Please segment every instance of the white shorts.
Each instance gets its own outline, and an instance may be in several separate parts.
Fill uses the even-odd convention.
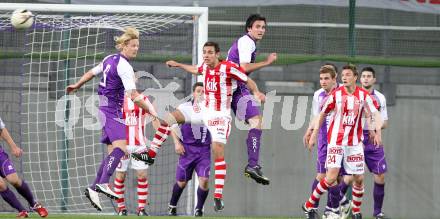
[[[328,145],[327,150],[326,164],[326,168],[341,168],[342,163],[347,174],[357,174],[355,175],[363,174],[365,169],[364,157],[364,153],[363,144],[352,146],[344,146]]]
[[[213,142],[218,142],[224,144],[226,144],[231,130],[231,123],[232,119],[231,118],[230,111],[216,111],[207,109],[203,107],[202,109],[203,113],[203,122],[204,124],[208,129],[211,135],[212,141]]]
[[[131,168],[131,169],[140,170],[144,170],[148,169],[149,166],[142,161],[139,161],[133,158],[129,155],[125,155],[121,160],[116,169],[116,171],[121,172],[126,172],[128,168],[129,164]],[[144,146],[134,146],[130,145],[132,146],[127,146],[127,150],[129,154],[136,152],[144,151],[148,148]]]

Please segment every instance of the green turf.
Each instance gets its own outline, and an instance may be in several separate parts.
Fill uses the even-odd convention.
[[[111,219],[116,218],[121,218],[120,216],[98,215],[85,215],[63,214],[51,214],[46,218],[57,219],[104,219],[108,218]],[[204,217],[202,218],[211,219],[253,219],[251,218],[260,219],[295,219],[297,218],[287,217]],[[149,216],[151,217],[146,217],[144,218],[153,219],[194,219],[194,217],[185,217],[179,216],[179,217],[157,216]],[[0,214],[0,218],[15,218],[15,214]],[[122,218],[133,219],[135,218],[138,219],[140,218],[137,216],[128,216]],[[31,214],[29,218],[40,218],[39,216],[35,214]]]
[[[50,215],[46,218],[55,219],[108,219],[106,218],[110,219],[122,218],[118,216],[103,215],[93,214],[89,215],[67,214],[48,214]],[[233,216],[227,217],[211,217],[207,216],[202,218],[207,219],[300,219],[300,217],[295,218],[293,217],[231,217]],[[144,218],[149,219],[194,219],[194,217],[181,216],[177,217],[159,216],[150,216]],[[6,218],[10,219],[15,218],[16,214],[1,214],[0,212],[0,218]],[[125,216],[127,217],[122,217],[123,218],[130,219],[139,219],[139,217],[137,216]],[[38,215],[34,214],[30,214],[30,218],[40,218]],[[364,218],[367,219],[373,219],[371,218]]]
[[[300,55],[288,54],[278,54],[278,58],[275,64],[277,65],[296,64],[317,61],[326,61],[343,62],[377,65],[403,66],[404,67],[432,67],[430,68],[440,67],[440,59],[422,58],[405,58],[391,57],[369,56],[361,56],[351,57],[340,55],[310,55],[304,54]],[[150,54],[144,54],[140,53],[134,61],[159,62],[164,62],[171,59],[181,62],[191,63],[192,55],[172,55]],[[61,59],[75,59],[76,57],[80,57],[80,59],[88,58],[92,58],[93,55],[85,55],[72,52],[68,53],[49,52],[45,52],[41,54],[33,54],[32,58],[39,60],[40,59],[60,60]],[[0,54],[0,59],[22,58],[25,53],[13,51],[2,51]],[[106,54],[98,54],[95,58],[99,60],[104,58]],[[260,55],[257,59],[257,61],[261,61],[266,55]]]

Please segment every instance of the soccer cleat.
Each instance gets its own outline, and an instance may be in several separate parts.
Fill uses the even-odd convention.
[[[383,212],[382,212],[378,214],[373,218],[378,219],[387,219],[389,218],[385,216]]]
[[[323,214],[322,218],[325,219],[338,219],[340,218],[339,214],[332,211],[327,211]]]
[[[41,204],[37,202],[32,208],[34,211],[38,213],[40,217],[46,217],[48,216],[48,212]]]
[[[140,153],[131,153],[131,156],[135,159],[139,161],[141,161],[145,162],[145,164],[149,165],[153,165],[155,161],[155,158],[154,157],[150,157],[148,153],[148,151]]]
[[[341,204],[340,211],[340,219],[348,219],[350,216],[351,211],[352,207],[351,202],[347,202],[346,204]]]
[[[118,213],[118,216],[127,216],[128,215],[128,211],[125,209],[120,209]]]
[[[101,206],[99,197],[98,193],[94,190],[90,188],[87,188],[84,193],[87,198],[88,198],[91,203],[91,205],[99,211],[102,211],[102,206]]]
[[[313,208],[307,209],[304,203],[301,207],[301,208],[304,212],[307,219],[319,219],[319,215],[316,208]]]
[[[361,213],[357,213],[352,215],[352,219],[362,219],[362,214]]]
[[[137,211],[137,215],[140,216],[149,216],[149,215],[145,210],[144,208],[139,208]]]
[[[96,191],[102,193],[108,197],[112,199],[116,200],[120,198],[122,198],[112,190],[110,188],[107,182],[103,184],[96,184]]]
[[[27,211],[23,210],[24,211],[19,212],[16,217],[17,218],[28,218],[29,216]]]
[[[202,209],[195,209],[194,216],[197,217],[203,217],[203,213]]]
[[[169,205],[168,208],[168,216],[177,216],[177,210],[176,206],[173,206]]]
[[[254,167],[246,166],[246,167],[244,171],[245,176],[249,177],[253,179],[258,183],[264,185],[269,185],[270,181],[267,177],[264,176],[259,165],[258,165]]]
[[[222,211],[224,208],[224,203],[222,199],[220,198],[214,198],[214,210],[217,212]]]

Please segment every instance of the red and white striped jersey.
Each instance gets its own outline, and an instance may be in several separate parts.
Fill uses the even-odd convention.
[[[123,114],[123,118],[125,122],[126,130],[126,139],[127,145],[132,146],[146,146],[146,138],[144,134],[144,128],[146,116],[148,112],[137,106],[129,97],[124,97]],[[148,101],[148,98],[144,96],[144,100]]]
[[[371,115],[377,111],[378,106],[376,101],[369,95],[368,91],[356,86],[355,92],[352,94],[347,93],[345,87],[341,86],[332,92],[328,98],[321,112],[329,113],[333,111],[335,112],[330,122],[330,126],[328,128],[328,145],[351,146],[358,145],[363,139],[362,117],[364,112]]]
[[[203,64],[198,68],[198,72],[204,76],[204,92],[205,96],[204,100],[206,108],[217,111],[226,111],[231,109],[232,94],[237,87],[237,81],[241,81],[245,82],[248,80],[248,76],[246,75],[244,70],[236,64],[232,62],[228,61],[221,61],[214,69],[210,69],[206,64]]]

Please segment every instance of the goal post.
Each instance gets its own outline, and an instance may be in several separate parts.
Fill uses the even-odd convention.
[[[24,151],[22,162],[22,169],[24,177],[31,185],[37,199],[41,200],[51,212],[96,213],[82,193],[88,184],[92,183],[102,158],[106,151],[100,141],[101,130],[97,122],[97,99],[95,95],[99,78],[93,79],[74,95],[66,96],[64,90],[66,85],[79,79],[84,72],[96,65],[107,55],[117,52],[114,46],[114,37],[120,35],[125,27],[132,26],[140,31],[140,49],[138,53],[139,59],[132,60],[134,68],[143,71],[152,71],[152,75],[157,76],[165,84],[154,87],[164,88],[167,82],[176,81],[175,77],[155,69],[153,62],[175,57],[179,57],[195,64],[202,60],[202,48],[208,37],[208,8],[204,7],[131,6],[123,5],[32,4],[31,4],[0,3],[0,35],[10,41],[4,47],[0,56],[0,65],[8,63],[6,68],[18,73],[7,77],[20,78],[21,94],[21,108],[15,110],[21,111],[21,145]],[[150,184],[150,214],[155,215],[166,214],[171,189],[175,179],[176,156],[170,139],[161,152],[161,158],[148,172]],[[27,9],[35,15],[33,28],[16,31],[9,22],[12,11],[20,8]],[[136,208],[136,193],[135,174],[129,169],[126,184],[126,198],[133,202],[126,205]],[[193,190],[179,202],[179,214],[191,214],[193,209]],[[105,213],[113,213],[113,205],[107,198],[101,197]],[[184,88],[183,79],[177,79]],[[147,65],[153,66],[149,69],[145,69]]]

